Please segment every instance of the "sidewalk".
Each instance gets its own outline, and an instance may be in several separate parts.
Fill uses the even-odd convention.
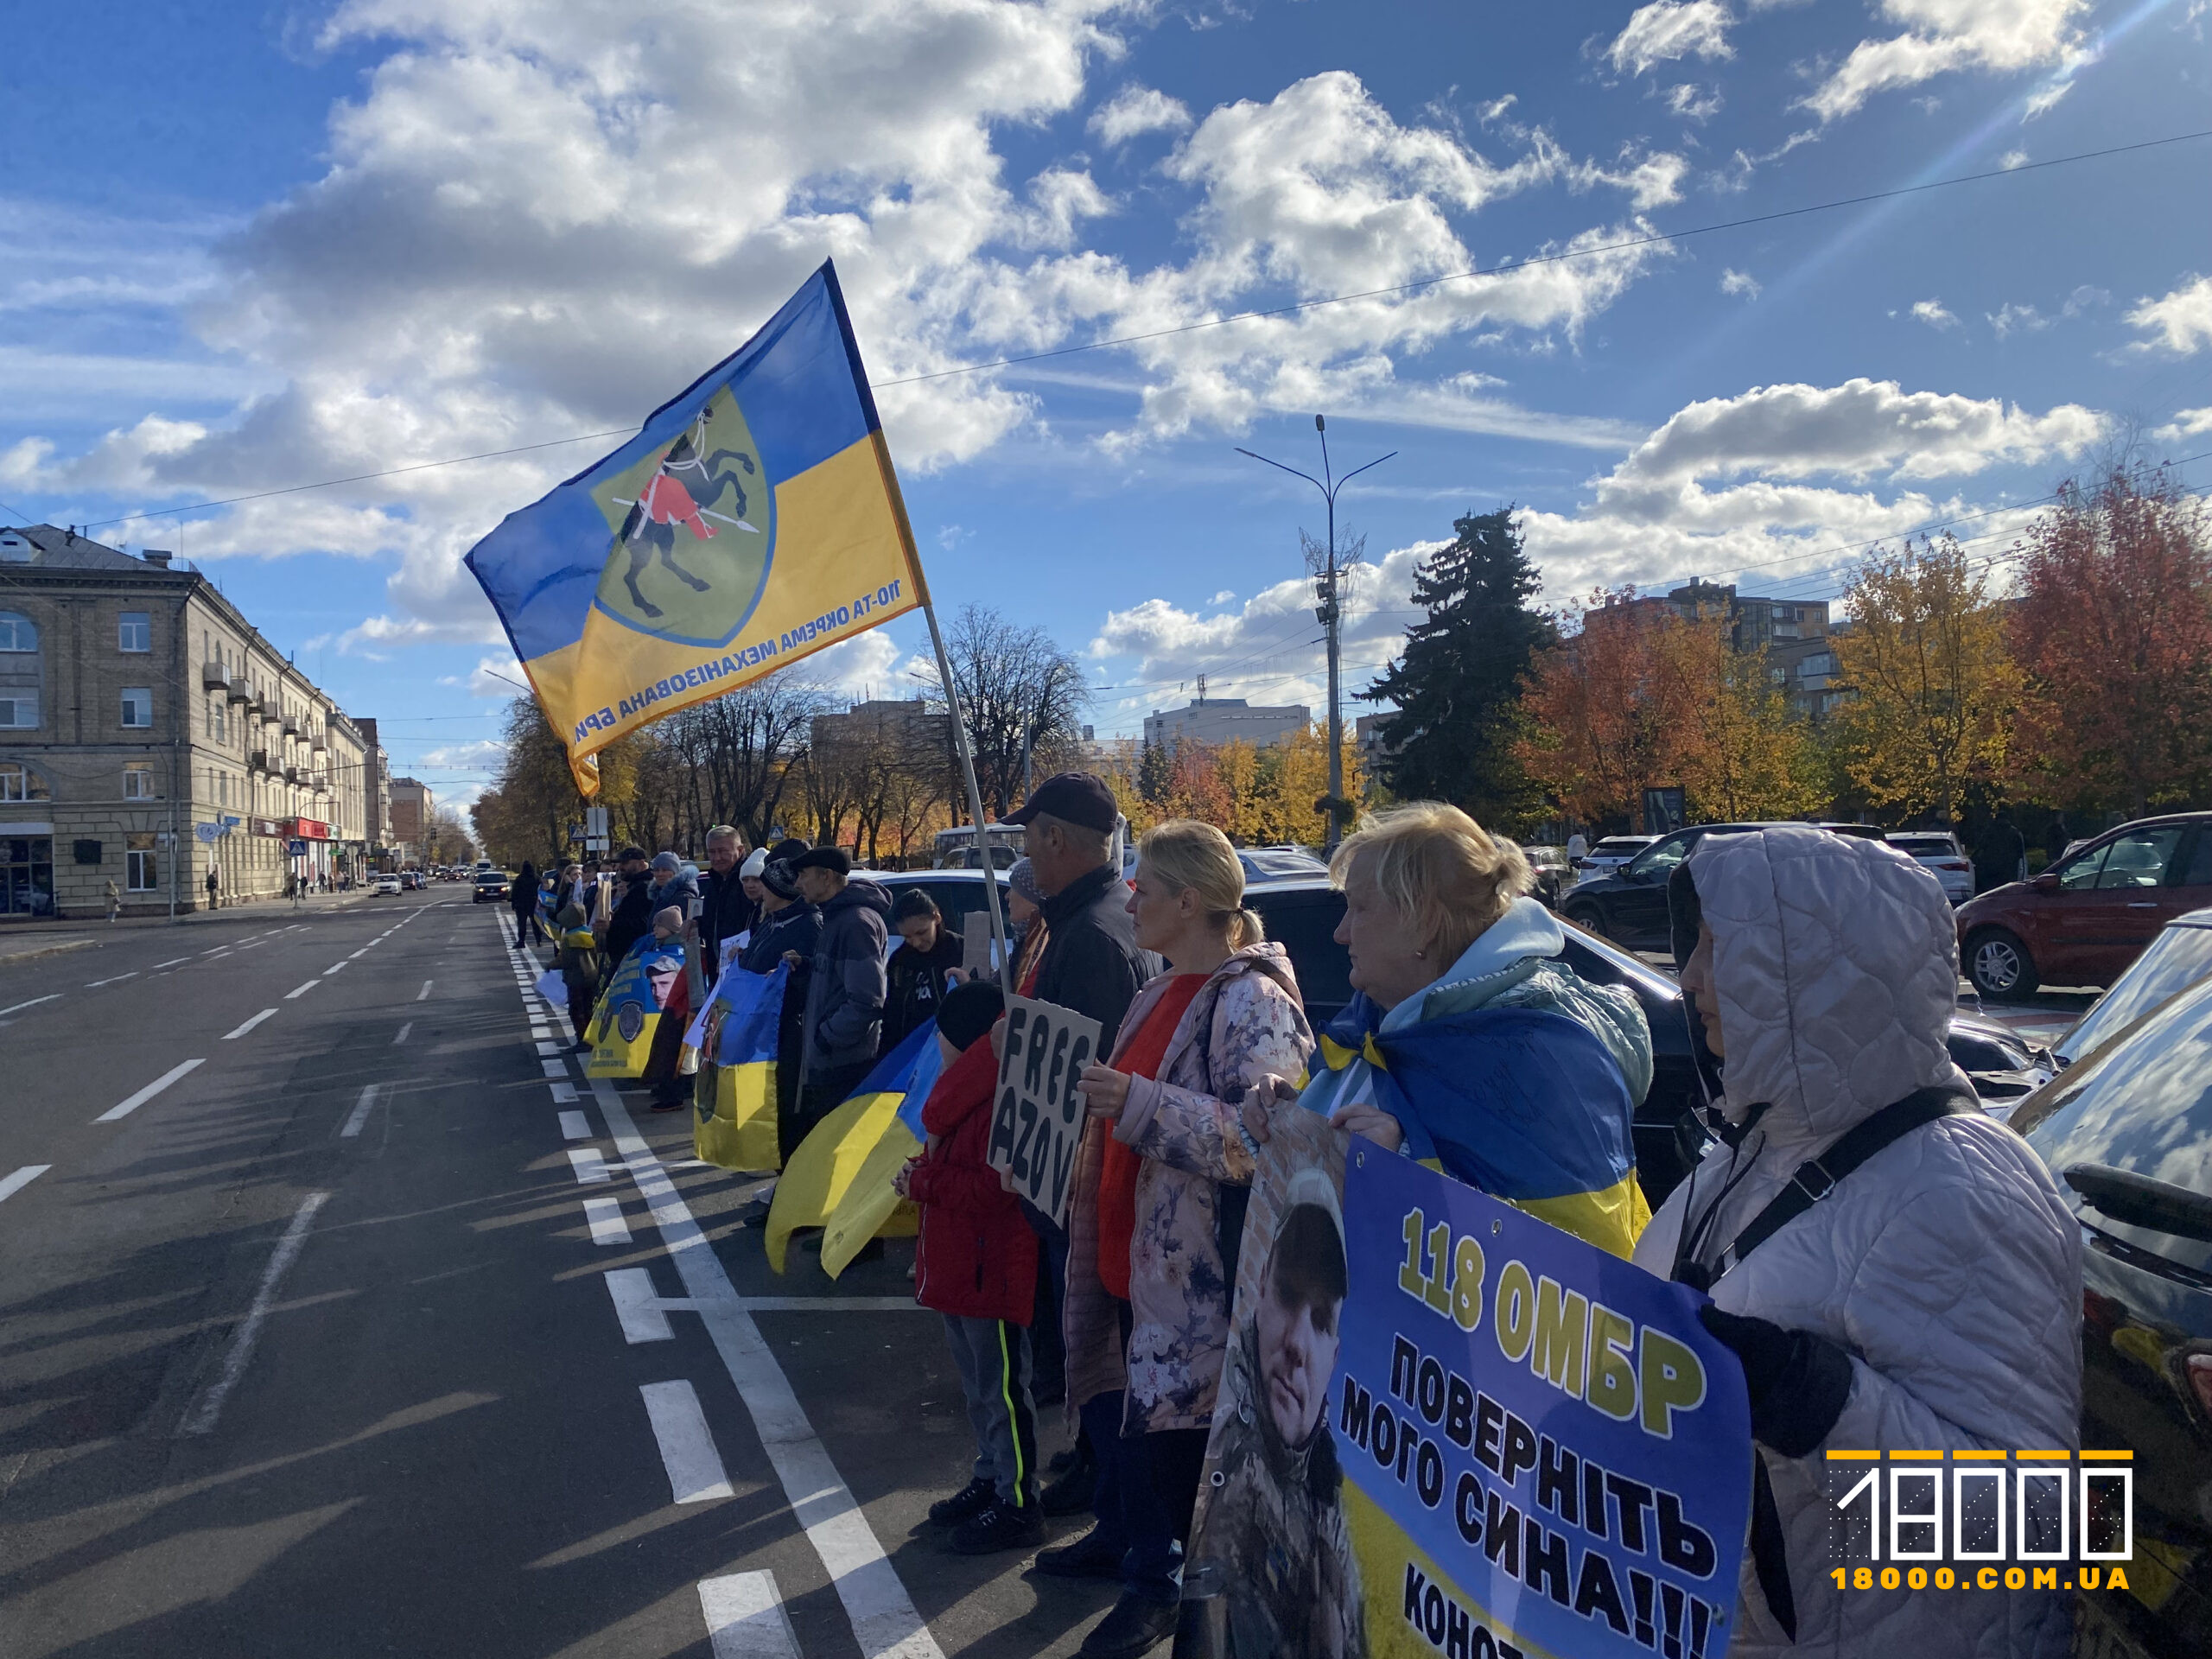
[[[235,925],[251,929],[282,925],[289,921],[373,904],[392,904],[392,896],[357,890],[353,892],[310,894],[296,902],[278,899],[226,906],[216,911],[181,912],[173,923],[168,917],[127,917],[112,923],[97,919],[33,920],[10,918],[0,922],[0,967],[53,955],[86,950],[137,931],[174,927],[219,927]]]

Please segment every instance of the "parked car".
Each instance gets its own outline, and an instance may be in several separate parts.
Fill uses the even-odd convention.
[[[1546,845],[1529,845],[1522,848],[1536,879],[1535,896],[1549,907],[1557,909],[1564,893],[1574,881],[1575,874],[1563,848]]]
[[[378,895],[398,895],[402,891],[402,883],[397,874],[386,874],[378,875],[374,879],[373,892]]]
[[[1663,950],[1669,947],[1669,930],[1666,891],[1670,873],[1705,836],[1778,827],[1771,823],[1732,823],[1688,826],[1655,839],[1617,871],[1578,883],[1561,906],[1561,913],[1579,926],[1632,950]],[[1843,835],[1880,840],[1885,833],[1875,826],[1830,823],[1815,826]]]
[[[1655,1208],[1701,1154],[1708,1136],[1695,1111],[1719,1093],[1718,1071],[1700,1043],[1694,1041],[1674,978],[1608,942],[1569,927],[1562,959],[1591,982],[1626,986],[1637,998],[1649,1024],[1654,1046],[1654,1081],[1635,1115],[1633,1128],[1640,1182]],[[1318,1031],[1338,1015],[1352,997],[1347,951],[1332,937],[1345,908],[1343,895],[1323,880],[1286,880],[1248,887],[1245,903],[1261,915],[1268,938],[1281,942],[1291,958],[1309,1020]],[[1950,1037],[1952,1058],[1972,1076],[1986,1107],[1999,1116],[2009,1112],[2052,1074],[2008,1028],[1982,1020],[1955,1019]]]
[[[2045,984],[2111,987],[2169,921],[2212,902],[2212,812],[2168,815],[2137,821],[2101,835],[2026,881],[2008,883],[1967,901],[1956,912],[1963,969],[1983,997],[2017,1001]]]
[[[1306,849],[1292,846],[1276,846],[1236,849],[1248,881],[1325,875],[1327,864]]]
[[[1636,835],[1605,837],[1590,848],[1575,867],[1576,883],[1612,873],[1659,838],[1656,836]]]
[[[2053,1051],[2056,1065],[2069,1066],[2118,1036],[2171,997],[2212,976],[2212,908],[2192,911],[2171,922],[2060,1041]]]
[[[2023,1104],[2012,1122],[2049,1166],[2083,1230],[2083,1413],[2080,1446],[2132,1451],[2133,1556],[2126,1592],[2079,1597],[2075,1652],[2129,1659],[2194,1659],[2212,1648],[2212,981],[2200,981],[2091,1051]],[[2089,1548],[2119,1548],[2092,1535]]]
[[[962,932],[967,914],[987,911],[988,902],[982,884],[985,874],[978,868],[938,868],[906,871],[857,871],[854,873],[886,888],[894,902],[906,891],[925,891],[937,905],[949,929],[956,934]],[[1008,881],[1003,870],[996,877],[1003,909]],[[891,936],[894,947],[899,939],[894,929]]]
[[[1891,831],[1885,839],[1934,871],[1954,906],[1974,896],[1974,867],[1955,836],[1942,831]]]
[[[472,903],[505,900],[508,895],[509,878],[505,874],[496,870],[480,870],[474,875]]]

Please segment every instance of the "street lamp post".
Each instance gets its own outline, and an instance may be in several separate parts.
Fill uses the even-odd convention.
[[[1324,460],[1324,477],[1318,480],[1296,468],[1238,446],[1237,452],[1313,483],[1324,498],[1327,512],[1327,539],[1325,567],[1318,582],[1316,616],[1325,626],[1328,686],[1328,753],[1327,850],[1332,853],[1341,838],[1344,816],[1347,804],[1344,798],[1340,683],[1340,606],[1334,513],[1337,494],[1352,478],[1395,456],[1392,450],[1338,478],[1333,474],[1326,445],[1325,416],[1314,416]]]

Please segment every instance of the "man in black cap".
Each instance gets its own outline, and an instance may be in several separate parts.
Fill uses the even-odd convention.
[[[766,976],[788,957],[811,961],[820,938],[820,914],[803,896],[791,861],[806,851],[805,842],[788,839],[772,849],[758,878],[761,885],[760,912],[749,940],[736,959],[737,969]],[[796,978],[786,986],[779,1013],[777,1065],[775,1071],[779,1163],[787,1163],[800,1138],[798,1090],[803,1058],[802,1040],[805,986]],[[772,1185],[757,1195],[741,1217],[748,1226],[765,1227],[772,1200]]]
[[[802,896],[820,912],[821,932],[810,961],[792,952],[785,958],[806,982],[797,1133],[799,1139],[861,1083],[874,1064],[887,992],[886,957],[891,901],[885,890],[871,880],[851,880],[852,861],[841,847],[823,846],[800,854],[790,861]]]
[[[622,849],[616,858],[621,887],[601,945],[610,971],[618,968],[632,946],[652,930],[652,908],[650,897],[652,876],[648,854],[641,848],[632,844]]]

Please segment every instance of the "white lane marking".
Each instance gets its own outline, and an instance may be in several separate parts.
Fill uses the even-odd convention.
[[[568,1075],[565,1063],[557,1058],[541,1060],[543,1074],[547,1078],[565,1079]]]
[[[0,1179],[0,1201],[3,1201],[51,1168],[50,1165],[25,1166]],[[598,1243],[598,1223],[594,1221],[594,1238]],[[616,1222],[620,1223],[619,1202],[616,1205]],[[625,1227],[624,1236],[628,1236]]]
[[[207,957],[216,955],[232,950],[234,946],[228,944],[225,944],[212,948],[201,953],[202,957]]]
[[[365,947],[350,954],[347,959],[348,961],[354,960],[365,954],[368,947]]]
[[[859,1505],[808,1420],[788,1381],[681,1194],[639,1130],[617,1090],[604,1078],[590,1084],[602,1116],[717,1351],[748,1410],[794,1515],[804,1527],[849,1617],[861,1652],[869,1659],[944,1659],[943,1651],[918,1611]],[[664,1313],[648,1310],[664,1326]],[[650,1275],[637,1270],[650,1291]]]
[[[699,1596],[714,1659],[800,1659],[800,1649],[771,1571],[760,1570],[721,1576],[699,1582]]]
[[[411,1020],[403,1024],[397,1033],[393,1040],[394,1046],[403,1045],[411,1031],[413,1022]]]
[[[177,1081],[206,1062],[204,1057],[181,1063],[95,1119],[95,1122],[114,1122],[123,1118],[157,1096]]]
[[[342,961],[324,970],[322,977],[327,977],[335,974],[347,965],[346,962]]]
[[[427,980],[423,983],[416,999],[417,1001],[428,999],[434,981]]]
[[[248,950],[259,947],[264,941],[262,939],[257,938],[245,943],[241,943],[237,948],[241,950]]]
[[[571,1148],[567,1152],[577,1181],[581,1184],[601,1184],[611,1180],[611,1173],[601,1152],[595,1147],[587,1148]]]
[[[222,1040],[232,1040],[244,1037],[265,1020],[274,1016],[278,1011],[272,1007],[259,1012],[225,1035]]]
[[[810,1313],[854,1312],[877,1313],[927,1311],[911,1297],[823,1296],[820,1297],[767,1297],[744,1298],[744,1306],[748,1313]]]
[[[87,982],[84,988],[95,988],[113,983],[121,982],[130,978],[137,976],[137,969],[127,973],[95,982]]]
[[[188,962],[192,959],[188,957],[173,959],[158,964],[155,964],[146,971],[150,972],[157,971],[162,969],[173,967]]]
[[[554,1102],[557,1104],[574,1103],[578,1098],[574,1085],[567,1081],[555,1081],[550,1084]]]
[[[566,1110],[559,1113],[559,1120],[564,1138],[570,1140],[588,1140],[592,1138],[593,1133],[584,1113],[580,1110]]]
[[[625,1245],[631,1243],[631,1236],[619,1198],[602,1197],[586,1198],[582,1202],[593,1243],[600,1246]]]
[[[61,994],[56,993],[35,998],[0,1009],[0,1017],[51,1001],[58,1000]]]
[[[300,1255],[315,1217],[331,1195],[328,1192],[308,1192],[275,1249],[245,1318],[233,1337],[219,1373],[181,1423],[180,1433],[203,1434],[211,1432],[230,1393],[243,1374],[274,1302],[277,1284]]]
[[[322,981],[319,978],[310,981],[286,994],[285,1000],[295,1000],[317,987]]]
[[[562,1046],[550,1040],[541,1040],[537,1043],[537,1052],[540,1058],[551,1058],[559,1056],[563,1053]]]
[[[639,1389],[661,1454],[675,1504],[706,1502],[734,1496],[694,1387],[688,1379],[641,1385]]]
[[[217,960],[230,953],[230,947],[226,946],[215,951],[201,953],[204,960]]]
[[[633,1345],[651,1341],[672,1340],[675,1335],[655,1291],[650,1272],[643,1268],[610,1270],[603,1274],[626,1343]]]
[[[354,1108],[338,1132],[340,1138],[353,1138],[359,1136],[383,1086],[380,1083],[372,1082],[364,1087]]]

